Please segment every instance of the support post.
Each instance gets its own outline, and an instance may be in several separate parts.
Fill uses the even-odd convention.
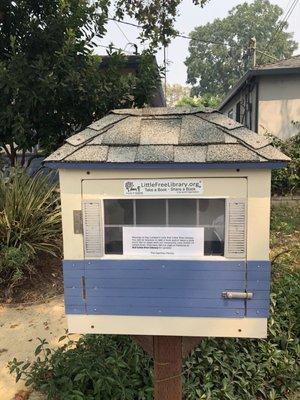
[[[199,344],[202,339],[198,337],[164,336],[139,336],[131,336],[154,360],[154,400],[182,400],[182,360]]]
[[[154,336],[154,378],[155,376],[154,385],[154,400],[182,400],[182,381],[181,377],[182,371],[182,337],[170,336]]]

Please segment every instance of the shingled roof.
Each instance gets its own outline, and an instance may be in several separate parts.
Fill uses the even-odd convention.
[[[124,163],[146,164],[159,163],[173,164],[178,163],[238,163],[245,162],[266,163],[280,161],[286,161],[290,159],[271,145],[268,139],[248,129],[239,123],[214,110],[186,107],[177,108],[158,108],[126,109],[114,110],[106,116],[95,122],[85,129],[67,139],[65,144],[47,158],[45,162],[49,165],[58,163],[62,168],[68,164],[93,163],[119,164]]]

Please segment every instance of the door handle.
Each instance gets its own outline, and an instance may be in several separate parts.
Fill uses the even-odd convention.
[[[222,292],[222,297],[226,299],[244,299],[249,300],[253,298],[253,293],[251,292],[242,292],[224,291],[226,292]]]

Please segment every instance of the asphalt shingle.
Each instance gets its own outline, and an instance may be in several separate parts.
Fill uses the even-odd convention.
[[[73,146],[67,143],[66,143],[55,151],[49,156],[44,160],[45,162],[52,161],[61,161],[66,157],[76,150],[76,147]]]
[[[141,129],[140,144],[143,145],[174,144],[174,145],[178,144],[178,139],[180,134],[181,124],[181,118],[175,118],[153,119],[147,119],[143,118],[141,124]]]
[[[174,162],[180,163],[183,162],[202,163],[206,161],[207,146],[174,146]]]
[[[179,139],[179,144],[197,144],[216,143],[220,142],[221,143],[225,143],[225,133],[216,126],[205,121],[193,115],[189,115],[182,118],[182,122],[181,131]]]
[[[106,146],[86,146],[77,150],[72,154],[64,159],[68,162],[75,161],[80,162],[84,161],[99,162],[105,162],[107,159],[108,147]]]
[[[135,160],[135,162],[143,162],[141,163],[148,162],[173,162],[174,156],[173,146],[169,145],[151,145],[153,146],[147,145],[143,146],[139,146],[137,152]]]
[[[199,116],[207,121],[217,125],[231,130],[240,127],[244,126],[243,125],[236,121],[218,112],[212,112],[214,113],[206,114],[199,114]]]
[[[129,117],[117,123],[110,128],[102,134],[102,141],[101,139],[102,144],[111,145],[138,145],[140,142],[141,118],[137,117]]]
[[[125,163],[126,162],[132,163],[134,162],[137,150],[137,146],[123,147],[119,147],[113,146],[115,147],[110,146],[108,151],[108,155],[107,162]]]
[[[281,160],[290,161],[290,158],[284,154],[276,148],[270,145],[267,146],[256,151],[263,157],[269,160]]]
[[[228,133],[243,142],[244,142],[249,145],[255,149],[258,149],[267,145],[270,143],[270,140],[262,135],[255,133],[247,128],[246,127],[242,127],[229,131],[228,132]]]
[[[77,146],[82,144],[86,142],[94,137],[99,134],[99,131],[92,129],[88,128],[72,136],[66,140],[66,142],[74,146]]]
[[[90,125],[89,124],[89,128],[100,131],[101,130],[110,126],[111,125],[116,123],[126,118],[126,116],[124,115],[118,115],[114,113],[111,113],[96,121]]]
[[[255,153],[242,145],[238,144],[221,144],[219,145],[208,145],[207,156],[207,162],[224,162],[245,161],[260,161],[260,157]]]

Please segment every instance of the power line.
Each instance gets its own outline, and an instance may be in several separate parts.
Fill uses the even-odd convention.
[[[115,20],[117,19],[109,18],[110,19],[113,21],[114,21],[115,24],[119,30],[125,38],[128,41],[126,42],[130,42],[130,39],[128,37],[119,25],[119,21]]]
[[[288,9],[281,20],[279,22],[277,27],[268,44],[265,49],[265,51],[269,51],[268,50],[273,43],[274,43],[277,38],[279,34],[283,29],[285,24],[288,20],[289,18],[292,14],[299,1],[300,0],[295,0],[291,3],[292,4],[288,3]]]
[[[144,28],[140,25],[134,23],[123,21],[113,18],[108,18],[108,19],[119,23],[122,24],[134,27],[139,29],[143,29]],[[201,39],[198,41],[209,44],[226,45],[233,47],[233,45],[229,45],[229,43],[225,42],[212,41],[210,40]],[[177,37],[189,40],[194,40],[191,37],[183,34],[176,34],[175,37]]]

